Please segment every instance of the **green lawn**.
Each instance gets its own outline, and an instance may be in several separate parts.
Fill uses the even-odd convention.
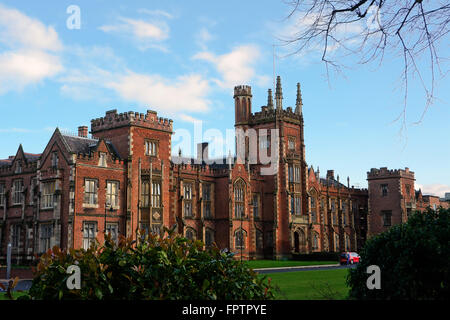
[[[250,268],[254,269],[261,268],[268,268],[283,267],[304,266],[317,265],[336,264],[339,262],[335,261],[293,261],[289,260],[285,261],[279,260],[249,260],[251,261],[246,261]]]
[[[342,300],[347,298],[349,289],[345,282],[349,269],[336,269],[334,270],[300,271],[295,272],[275,273],[265,274],[264,276],[270,277],[272,279],[272,283],[279,288],[279,292],[276,293],[276,299],[281,300],[328,300],[333,299]]]
[[[13,294],[13,298],[16,299],[20,296],[25,295],[29,292],[25,291],[19,291],[21,292],[14,291]],[[11,300],[7,297],[5,292],[0,292],[0,301],[3,300]]]

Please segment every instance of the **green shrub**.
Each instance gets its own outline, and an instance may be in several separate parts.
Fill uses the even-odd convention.
[[[41,256],[29,294],[32,299],[76,299],[97,300],[120,299],[136,300],[155,299],[191,299],[195,300],[234,299],[273,299],[273,290],[268,279],[259,277],[243,263],[234,259],[231,254],[223,253],[216,247],[204,249],[201,241],[190,241],[166,229],[167,237],[152,236],[139,236],[140,240],[136,241],[122,237],[116,245],[109,237],[102,246],[97,243],[87,250],[70,250],[66,253],[56,247]],[[81,290],[67,290],[66,281],[69,276],[66,272],[67,268],[74,264],[79,265],[81,273]]]
[[[347,279],[347,283],[350,288],[350,298],[357,299],[412,299],[416,300],[429,299],[444,299],[449,300],[450,244],[450,209],[436,211],[429,210],[425,213],[416,213],[411,216],[406,223],[394,226],[385,232],[373,237],[366,242],[364,249],[361,253],[361,262],[356,269],[351,270]],[[369,290],[366,285],[367,280],[370,275],[366,273],[367,267],[371,265],[376,265],[380,267],[381,273],[381,289]]]

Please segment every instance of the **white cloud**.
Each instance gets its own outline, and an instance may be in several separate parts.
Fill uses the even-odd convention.
[[[108,82],[104,84],[106,88],[114,90],[125,100],[134,101],[145,104],[150,108],[163,111],[165,114],[174,115],[179,111],[202,112],[208,111],[210,102],[206,98],[210,88],[207,80],[196,74],[180,76],[174,80],[164,78],[158,75],[139,74],[130,71],[127,75],[115,76]]]
[[[433,184],[428,184],[424,185],[416,183],[416,187],[417,189],[421,189],[423,195],[427,195],[428,194],[438,196],[443,198],[446,192],[450,192],[450,185],[441,184],[437,183]]]
[[[53,77],[64,69],[56,52],[62,50],[63,46],[59,40],[58,35],[52,27],[47,27],[39,21],[27,16],[15,9],[10,9],[0,5],[0,42],[10,49],[6,51],[0,52],[0,94],[13,90],[22,90],[25,86],[37,83],[46,78]]]
[[[5,7],[0,4],[0,41],[10,47],[26,47],[32,49],[58,51],[63,48],[62,44],[59,40],[58,35],[53,27],[47,27],[40,21],[27,16],[15,9],[10,9]]]
[[[120,17],[119,19],[122,23],[111,25],[105,25],[98,28],[107,33],[116,33],[127,37],[131,37],[132,39],[142,51],[150,48],[155,48],[164,51],[168,50],[160,43],[169,38],[169,28],[166,22],[158,20],[152,21],[147,21]]]
[[[180,120],[187,122],[193,123],[197,123],[202,121],[202,120],[195,118],[189,115],[183,114],[179,114],[178,116]]]
[[[232,88],[236,85],[247,83],[256,78],[259,80],[264,79],[257,75],[255,71],[255,64],[259,59],[261,55],[258,47],[251,45],[244,45],[234,48],[231,52],[221,55],[216,55],[210,52],[206,51],[201,52],[194,55],[193,59],[198,60],[203,60],[212,63],[221,76],[223,78],[214,80],[221,88]]]
[[[169,19],[172,19],[173,17],[173,15],[165,11],[161,10],[159,10],[139,9],[138,12],[154,16],[163,16]]]
[[[45,78],[54,76],[63,69],[58,57],[41,51],[11,51],[0,54],[0,93],[12,90],[20,90],[27,85],[38,82]]]

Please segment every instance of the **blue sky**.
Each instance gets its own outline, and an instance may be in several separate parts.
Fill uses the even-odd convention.
[[[278,38],[291,35],[297,21],[285,20],[290,8],[282,1],[95,1],[2,1],[0,6],[0,160],[15,154],[20,143],[30,153],[41,153],[56,126],[63,130],[76,132],[78,125],[90,125],[90,120],[104,115],[106,110],[116,109],[120,112],[156,110],[160,116],[173,119],[175,130],[185,129],[193,133],[193,120],[201,120],[203,129],[217,129],[224,133],[234,125],[233,85],[252,85],[254,112],[267,102],[267,89],[273,87],[273,44],[280,44]],[[420,117],[425,105],[424,93],[418,78],[410,79],[405,129],[400,121],[394,122],[403,109],[402,60],[400,55],[388,54],[382,64],[357,65],[353,58],[347,57],[343,61],[350,66],[341,74],[333,74],[327,79],[325,66],[320,60],[320,52],[314,48],[301,55],[287,56],[294,48],[276,46],[275,72],[282,77],[284,107],[295,105],[296,82],[301,82],[304,107],[306,158],[308,165],[320,166],[321,174],[332,168],[344,181],[348,175],[352,184],[367,187],[366,173],[371,167],[409,168],[416,173],[416,188],[442,196],[445,191],[450,192],[450,135],[448,126],[450,118],[450,89],[448,77],[440,79],[436,91],[437,99],[418,126],[414,124]],[[65,10],[71,5],[80,6],[81,29],[68,29],[66,23],[70,15]],[[449,49],[447,44],[440,47],[442,56],[448,57]],[[183,154],[196,154],[193,150],[183,150]]]

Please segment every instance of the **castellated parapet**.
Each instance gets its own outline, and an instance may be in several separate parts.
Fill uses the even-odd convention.
[[[234,98],[236,98],[236,96],[252,96],[251,90],[251,86],[247,85],[240,85],[234,87]]]
[[[379,169],[375,168],[371,168],[371,169],[367,174],[367,178],[370,179],[378,179],[391,178],[398,177],[405,178],[414,179],[414,172],[410,171],[407,167],[403,170],[404,169],[396,169],[390,170],[386,168],[388,167],[382,167]]]
[[[147,110],[146,114],[135,112],[130,111],[125,113],[118,114],[116,109],[107,111],[105,117],[98,118],[91,120],[91,133],[94,133],[115,128],[126,126],[139,126],[151,129],[159,130],[168,132],[172,132],[173,126],[173,120],[161,117],[157,117],[157,112],[152,110]]]

